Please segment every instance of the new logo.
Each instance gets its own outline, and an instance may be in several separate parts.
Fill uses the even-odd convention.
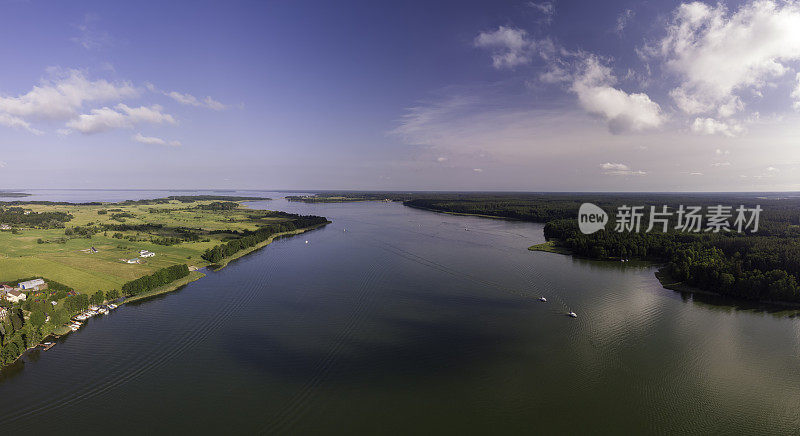
[[[591,234],[604,228],[608,221],[608,215],[603,209],[591,203],[584,203],[579,207],[578,222],[580,231],[584,234]]]

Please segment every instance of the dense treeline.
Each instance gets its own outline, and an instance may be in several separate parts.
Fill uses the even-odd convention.
[[[173,200],[183,203],[189,203],[201,201],[244,201],[271,200],[267,197],[239,196],[204,195],[194,195],[192,196],[170,196],[162,198],[153,199],[131,200],[126,200],[117,204],[126,205],[143,205],[166,204]]]
[[[441,194],[420,196],[404,203],[409,206],[445,212],[486,215],[545,223],[545,238],[554,239],[577,255],[597,259],[615,259],[638,258],[667,262],[667,272],[674,278],[701,289],[747,299],[800,302],[800,199],[765,195],[757,197],[751,194],[694,194],[690,195],[660,194]],[[675,231],[676,215],[671,216],[666,234],[660,231],[647,232],[650,205],[659,209],[665,204],[673,211],[680,204],[687,206],[700,206],[705,211],[710,206],[718,205],[754,207],[757,203],[762,209],[757,233],[720,232],[716,233],[703,232],[697,233]],[[583,202],[591,202],[603,208],[609,214],[610,222],[605,229],[588,236],[580,232],[577,225],[577,210]],[[645,206],[640,232],[615,232],[615,213],[621,205]]]
[[[218,201],[214,202],[204,205],[200,205],[196,207],[199,209],[204,210],[231,210],[235,209],[240,206],[238,203],[229,201]]]
[[[249,232],[242,232],[242,236],[223,244],[218,245],[205,251],[201,257],[206,260],[212,263],[217,263],[239,251],[256,245],[267,240],[268,238],[277,233],[286,232],[322,224],[327,222],[327,218],[316,216],[303,216],[295,215],[294,220],[269,224],[255,231]]]
[[[160,286],[168,284],[178,279],[186,277],[189,273],[188,265],[180,264],[161,269],[150,275],[133,280],[123,284],[122,289],[123,293],[127,296],[131,296],[143,293],[154,289]]]
[[[70,214],[65,212],[37,212],[27,211],[20,207],[10,207],[6,208],[0,208],[0,223],[18,226],[22,226],[42,228],[55,228],[64,227],[64,223],[69,221],[74,217]]]

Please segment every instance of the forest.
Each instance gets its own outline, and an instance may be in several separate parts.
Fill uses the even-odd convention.
[[[238,238],[231,240],[226,243],[218,245],[205,251],[201,257],[205,260],[212,263],[217,263],[239,251],[252,247],[260,243],[265,241],[275,234],[304,228],[322,224],[327,222],[326,217],[314,216],[304,216],[296,215],[293,220],[266,225],[255,231],[243,232],[237,234]]]

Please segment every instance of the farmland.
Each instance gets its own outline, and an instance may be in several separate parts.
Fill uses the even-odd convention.
[[[61,212],[69,215],[72,219],[47,225],[27,226],[23,223],[12,223],[10,229],[0,231],[0,282],[16,280],[22,277],[41,276],[64,284],[81,293],[91,293],[101,290],[120,289],[124,283],[176,264],[185,264],[199,268],[209,264],[200,257],[204,251],[251,232],[296,219],[293,215],[272,211],[248,209],[239,202],[185,198],[116,203],[62,204],[21,203],[0,204],[0,210],[22,212],[28,217],[46,213]],[[154,252],[155,257],[139,258],[140,250]],[[137,263],[126,263],[135,259]]]

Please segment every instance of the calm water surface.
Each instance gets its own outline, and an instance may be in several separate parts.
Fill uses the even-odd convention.
[[[526,251],[526,246],[543,241],[542,225],[446,215],[410,209],[396,203],[304,204],[276,200],[251,203],[252,207],[322,215],[334,220],[328,227],[273,244],[171,294],[121,308],[94,320],[47,352],[35,352],[0,379],[0,434],[82,433],[87,434],[195,433],[199,434],[304,433],[320,434],[435,433],[631,432],[642,433],[800,433],[800,320],[793,312],[737,307],[697,301],[661,287],[649,266],[575,260],[567,256]],[[83,201],[146,198],[197,192],[93,191],[32,191],[37,199]],[[570,309],[578,313],[577,320],[564,316]],[[277,198],[281,193],[249,193]]]

